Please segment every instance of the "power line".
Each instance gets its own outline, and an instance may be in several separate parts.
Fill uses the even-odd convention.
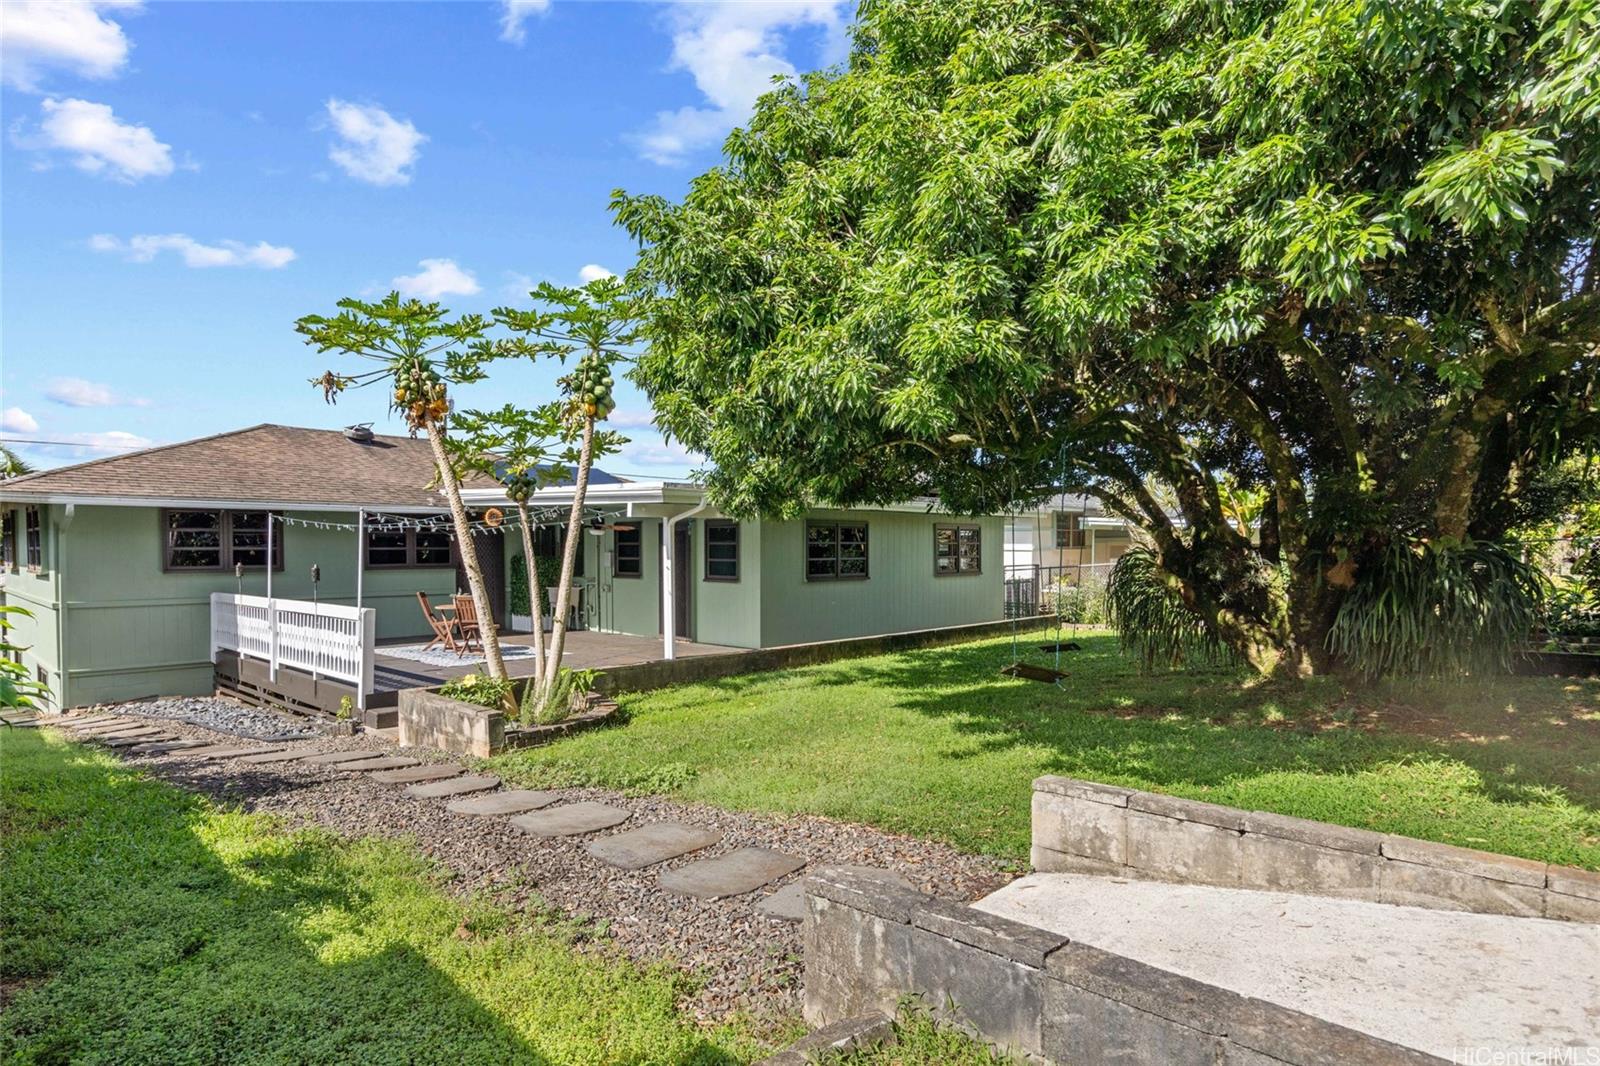
[[[99,450],[142,450],[148,448],[150,444],[128,444],[90,443],[79,441],[63,441],[26,438],[0,437],[0,443],[28,444],[58,446]]]

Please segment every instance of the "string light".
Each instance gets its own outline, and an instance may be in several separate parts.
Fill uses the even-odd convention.
[[[402,532],[411,531],[455,534],[455,526],[452,519],[442,516],[419,518],[379,514],[369,515],[364,525],[317,519],[308,519],[273,513],[270,518],[284,526],[355,532],[363,528],[368,532]],[[497,524],[492,525],[485,521],[468,522],[468,529],[475,533],[500,533],[520,531],[522,527],[521,519],[503,519]],[[530,522],[534,528],[556,522],[564,523],[571,512],[565,508],[550,508],[530,513]],[[604,517],[604,513],[597,508],[585,506],[584,518]]]

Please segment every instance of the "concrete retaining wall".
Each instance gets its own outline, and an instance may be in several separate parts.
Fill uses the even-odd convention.
[[[826,1026],[872,1011],[892,1013],[906,994],[918,995],[937,1017],[1006,1050],[1037,1060],[1080,1066],[1104,1062],[1162,1063],[1166,1066],[1253,1066],[1361,1063],[1365,1066],[1412,1066],[1443,1061],[1287,1008],[1220,989],[1039,929],[845,870],[822,870],[806,880],[804,1012],[811,1026]]]
[[[1440,909],[1600,923],[1600,873],[1262,812],[1256,812],[1057,776],[1045,776],[1034,781],[1032,817],[1032,864],[1039,872],[1078,872],[1341,897]]]
[[[444,751],[481,757],[487,757],[505,748],[505,716],[500,710],[487,708],[448,698],[426,689],[410,689],[400,693],[398,713],[399,743],[403,746],[431,747]]]

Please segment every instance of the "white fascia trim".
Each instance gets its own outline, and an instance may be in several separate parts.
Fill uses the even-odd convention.
[[[437,514],[448,513],[448,508],[382,504],[314,503],[258,500],[173,498],[74,495],[48,493],[23,496],[0,495],[0,501],[18,504],[58,504],[118,507],[146,507],[163,508],[252,510],[265,509],[288,511],[326,511],[356,513],[360,511],[392,513]]]

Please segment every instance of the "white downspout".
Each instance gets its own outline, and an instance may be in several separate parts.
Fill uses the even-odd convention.
[[[355,593],[355,608],[361,609],[363,602],[364,553],[365,531],[365,513],[364,508],[358,511],[357,542],[357,559]]]
[[[708,503],[704,499],[693,508],[665,520],[662,543],[662,588],[664,659],[670,661],[675,659],[675,597],[674,564],[675,527],[680,520],[692,517],[707,509]]]

